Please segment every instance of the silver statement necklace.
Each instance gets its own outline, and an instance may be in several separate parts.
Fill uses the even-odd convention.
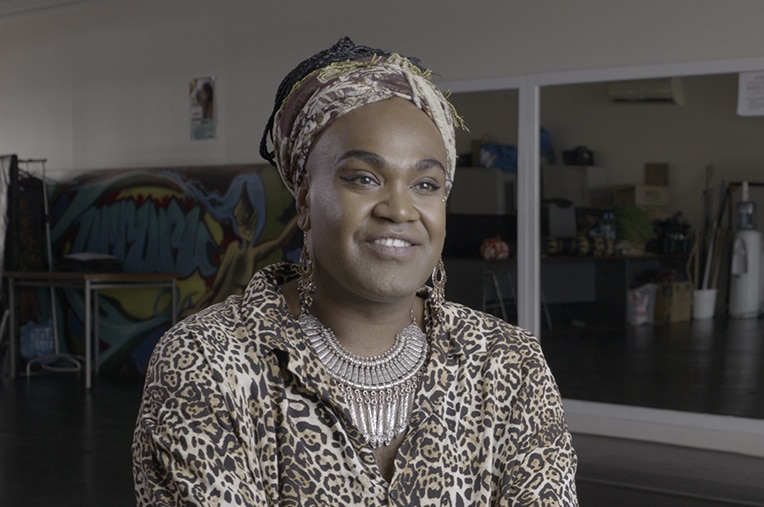
[[[307,312],[302,312],[298,320],[312,347],[338,386],[350,412],[353,424],[360,430],[373,448],[389,445],[395,437],[407,429],[413,400],[420,383],[427,352],[426,334],[418,327],[412,311],[412,322],[397,335],[394,345],[383,354],[367,358],[350,353],[340,344],[332,330],[326,327],[314,316]]]

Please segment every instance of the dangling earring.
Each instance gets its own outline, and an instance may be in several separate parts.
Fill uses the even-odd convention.
[[[315,284],[313,278],[313,262],[309,250],[309,244],[308,233],[305,231],[303,246],[300,256],[298,265],[299,271],[299,278],[297,288],[300,300],[301,313],[308,313],[313,302],[313,296],[316,290]]]
[[[444,263],[443,263],[442,258],[437,261],[432,273],[432,283],[433,287],[432,294],[432,304],[437,320],[442,323],[444,310],[445,298],[445,286],[447,279]]]

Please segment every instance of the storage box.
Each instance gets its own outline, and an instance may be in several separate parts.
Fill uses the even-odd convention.
[[[693,285],[688,281],[682,281],[678,282],[667,282],[659,283],[657,289],[655,299],[655,309],[654,320],[655,324],[666,324],[676,322],[689,321],[691,317],[691,312],[693,293]]]
[[[669,189],[667,186],[651,185],[630,185],[626,186],[617,187],[613,189],[613,203],[616,207],[633,205],[644,208],[669,207]]]
[[[610,190],[608,174],[606,169],[601,167],[588,166],[543,165],[541,170],[542,200],[562,199],[570,201],[577,207],[608,207],[610,198]]]

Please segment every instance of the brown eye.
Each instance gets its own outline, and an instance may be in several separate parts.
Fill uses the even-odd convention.
[[[423,180],[417,183],[415,186],[416,189],[426,192],[434,192],[443,187],[433,180],[427,179],[428,180]]]
[[[366,174],[353,174],[355,175],[343,176],[340,178],[345,182],[361,186],[372,186],[377,184],[377,180],[373,176]]]

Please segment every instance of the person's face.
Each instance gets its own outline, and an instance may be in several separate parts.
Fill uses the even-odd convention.
[[[428,278],[441,253],[445,238],[446,150],[440,133],[428,116],[410,102],[400,99],[390,99],[361,107],[339,118],[321,134],[311,150],[307,162],[307,183],[296,196],[301,229],[310,231],[311,251],[315,265],[314,277],[318,287],[317,299],[322,293],[355,302],[360,300],[383,302],[412,296]]]

